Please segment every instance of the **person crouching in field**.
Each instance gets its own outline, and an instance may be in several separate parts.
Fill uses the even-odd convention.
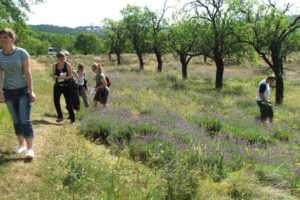
[[[97,107],[97,103],[99,102],[104,105],[102,106],[105,108],[107,108],[108,107],[107,100],[109,93],[109,89],[106,81],[105,76],[103,73],[103,67],[102,67],[98,64],[96,63],[92,65],[92,70],[96,75],[95,79],[96,81],[96,85],[94,89],[95,89],[96,93],[94,97],[93,108],[95,108]]]
[[[262,123],[264,123],[265,122],[268,117],[271,124],[273,121],[274,114],[273,113],[272,105],[270,99],[270,84],[271,84],[275,81],[275,77],[274,76],[270,76],[266,78],[268,79],[263,80],[259,83],[257,97],[257,103],[260,109],[260,118]]]
[[[60,104],[60,98],[61,94],[63,94],[65,99],[67,109],[69,113],[70,118],[72,125],[75,125],[75,116],[72,104],[72,91],[70,85],[68,81],[72,78],[72,71],[70,63],[67,62],[65,54],[61,51],[60,50],[57,54],[57,61],[58,62],[53,65],[53,78],[55,81],[53,95],[54,93],[54,102],[56,110],[58,115],[58,119],[55,121],[59,122],[63,121],[63,117]]]
[[[83,63],[80,63],[78,66],[78,68],[77,73],[79,77],[78,86],[79,94],[82,98],[86,109],[87,108],[89,107],[89,104],[86,92],[87,90],[86,91],[85,80],[85,67]]]
[[[30,57],[26,50],[16,46],[15,43],[17,37],[13,30],[6,28],[0,31],[0,38],[1,44],[3,48],[0,52],[0,104],[5,102],[12,118],[14,126],[14,129],[19,141],[19,147],[14,150],[15,153],[20,153],[25,152],[26,148],[24,144],[24,137],[27,144],[28,150],[26,154],[26,158],[32,159],[34,157],[33,144],[34,133],[30,116],[31,114],[32,103],[36,101],[36,97],[33,88],[33,84],[31,72],[30,67]],[[4,75],[4,81],[2,86],[3,73]],[[4,92],[2,95],[2,88]]]

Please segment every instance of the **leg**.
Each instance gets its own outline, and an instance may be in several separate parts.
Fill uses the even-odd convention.
[[[269,106],[268,109],[268,111],[269,123],[273,123],[273,119],[274,115],[273,111],[272,106]]]
[[[258,105],[260,109],[260,118],[262,123],[264,123],[266,120],[267,119],[268,105],[264,105],[260,103],[262,102],[257,102]]]
[[[5,98],[5,102],[10,114],[12,118],[14,127],[15,133],[18,137],[19,139],[19,143],[22,144],[23,144],[23,139],[22,141],[23,135],[22,129],[20,126],[19,113],[19,109],[18,100],[14,94],[10,94],[6,92],[4,94]]]
[[[72,103],[74,110],[78,111],[76,112],[80,111],[80,102],[78,89],[77,91],[73,91],[72,94]]]
[[[22,146],[24,145],[24,137],[22,136],[16,136],[18,137],[19,145]]]
[[[23,94],[25,95],[20,96],[19,101],[19,110],[20,110],[19,114],[20,120],[21,123],[20,123],[24,133],[24,137],[27,143],[28,149],[29,150],[31,150],[33,145],[33,141],[34,133],[31,121],[31,114],[32,102],[31,102],[28,94]]]
[[[55,83],[54,88],[54,102],[55,106],[58,116],[58,118],[63,118],[63,117],[60,104],[60,97],[62,93],[60,86],[57,86]]]
[[[82,98],[86,109],[87,108],[89,107],[88,99],[85,88],[83,87],[79,87],[79,89],[81,93]]]
[[[33,148],[33,138],[27,138],[25,139],[28,147],[28,150],[32,150]]]
[[[93,101],[93,108],[97,108],[97,104],[98,102],[97,101]]]
[[[71,122],[71,123],[75,122],[75,117],[74,110],[72,104],[72,93],[69,88],[64,88],[63,90],[63,94],[65,99],[67,110],[68,110]]]

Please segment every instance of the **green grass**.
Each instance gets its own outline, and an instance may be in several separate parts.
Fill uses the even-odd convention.
[[[300,184],[294,170],[299,166],[299,123],[300,104],[297,100],[300,96],[300,87],[286,79],[285,101],[283,105],[274,107],[275,125],[262,127],[257,119],[259,112],[255,99],[258,82],[265,77],[258,64],[243,66],[231,66],[225,69],[223,90],[214,90],[215,67],[211,65],[204,65],[201,58],[191,61],[188,80],[182,81],[179,63],[170,55],[165,56],[165,63],[162,74],[156,74],[155,59],[152,54],[145,57],[146,64],[145,71],[139,71],[136,57],[132,55],[123,55],[124,64],[120,66],[108,60],[106,56],[80,56],[75,55],[68,58],[73,67],[82,61],[85,65],[90,87],[94,86],[94,74],[89,70],[93,62],[103,63],[105,72],[110,77],[112,84],[109,100],[109,110],[100,111],[84,110],[76,118],[81,120],[76,131],[65,124],[56,132],[44,137],[47,141],[45,148],[49,149],[41,159],[41,164],[35,172],[42,179],[37,183],[33,183],[33,188],[39,188],[38,196],[34,190],[21,192],[28,193],[24,199],[171,199],[300,199]],[[50,71],[43,75],[35,72],[34,79],[39,81],[35,88],[45,103],[35,105],[33,113],[53,113],[54,108],[51,95],[52,81],[49,75],[54,58],[50,57],[39,57],[38,61],[48,64]],[[0,118],[7,121],[0,125],[1,130],[5,130],[0,137],[1,141],[12,141],[15,137],[11,135],[12,125],[5,109],[0,109]],[[0,168],[0,178],[4,178],[10,166],[10,162]],[[272,100],[276,91],[272,87]],[[11,148],[6,144],[5,149]]]

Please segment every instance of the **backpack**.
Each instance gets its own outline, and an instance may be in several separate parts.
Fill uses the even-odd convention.
[[[105,77],[107,84],[107,86],[110,87],[111,86],[111,82],[109,78],[106,76]]]

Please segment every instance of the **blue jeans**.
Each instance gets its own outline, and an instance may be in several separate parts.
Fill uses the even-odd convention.
[[[17,136],[22,136],[25,138],[33,138],[34,134],[32,125],[30,117],[31,113],[32,104],[29,95],[29,89],[27,88],[20,88],[22,89],[10,90],[4,90],[4,92],[5,102],[10,113],[14,124],[14,129]]]

